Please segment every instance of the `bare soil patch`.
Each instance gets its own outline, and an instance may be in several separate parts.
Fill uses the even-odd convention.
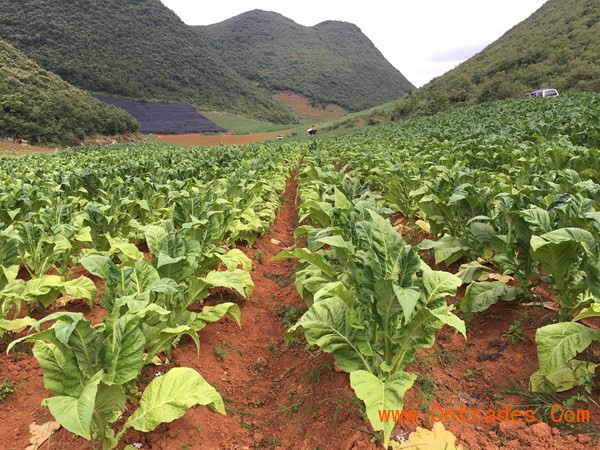
[[[316,122],[328,121],[337,119],[347,114],[345,110],[339,106],[334,104],[330,104],[319,106],[312,106],[309,100],[305,97],[295,93],[289,92],[274,94],[273,97],[274,99],[283,103],[303,118],[312,119]]]

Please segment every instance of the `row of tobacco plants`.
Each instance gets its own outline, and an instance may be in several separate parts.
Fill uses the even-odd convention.
[[[225,414],[222,396],[193,369],[176,367],[152,381],[140,395],[137,382],[143,369],[170,351],[187,334],[199,349],[198,331],[228,314],[240,324],[240,308],[232,302],[198,308],[214,286],[230,288],[247,298],[252,293],[251,262],[240,250],[232,248],[236,242],[252,243],[273,221],[291,171],[299,162],[298,146],[264,146],[185,150],[148,145],[106,150],[98,149],[16,159],[0,159],[0,336],[28,327],[30,331],[9,345],[8,351],[21,341],[34,342],[33,352],[44,372],[44,387],[54,395],[42,402],[63,427],[82,438],[99,440],[104,448],[115,448],[129,428],[146,432],[182,416],[192,405],[211,405],[219,412]],[[92,307],[104,307],[107,312],[101,323],[94,325],[81,313],[58,311],[36,320],[29,316],[30,311],[63,305],[73,299],[86,299]],[[84,272],[102,279],[104,295],[95,302],[98,287]],[[128,402],[138,406],[133,413],[123,418]]]
[[[593,388],[597,357],[587,350],[600,339],[600,331],[584,319],[600,317],[600,94],[577,94],[548,99],[507,101],[459,109],[438,115],[342,135],[314,145],[298,176],[301,226],[297,230],[298,247],[291,252],[282,252],[278,258],[298,258],[296,287],[310,309],[289,332],[290,336],[302,329],[307,341],[332,354],[340,367],[350,373],[351,386],[364,404],[374,430],[382,430],[386,447],[394,424],[379,421],[377,409],[402,409],[402,397],[416,377],[403,369],[414,359],[417,348],[432,347],[436,330],[446,324],[465,334],[465,326],[445,300],[466,283],[466,293],[459,303],[465,321],[499,301],[536,302],[535,286],[548,282],[556,293],[555,322],[536,330],[539,369],[530,376],[530,389],[534,392],[562,392],[580,385],[589,395]],[[398,211],[432,236],[414,248],[404,242],[385,217]],[[457,275],[432,270],[419,257],[415,250],[434,250],[436,264],[463,262]],[[503,277],[489,277],[492,272]]]

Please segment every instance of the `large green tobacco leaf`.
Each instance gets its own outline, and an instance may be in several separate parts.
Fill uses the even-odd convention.
[[[0,235],[0,266],[7,267],[13,266],[17,263],[19,254],[18,249],[18,241],[15,236],[11,235],[6,232],[2,232]]]
[[[228,270],[232,271],[240,265],[243,270],[248,272],[252,270],[252,260],[245,255],[241,250],[237,249],[230,249],[227,253],[223,254],[216,254],[217,258],[226,266]]]
[[[532,228],[536,233],[544,233],[549,232],[552,228],[552,224],[550,216],[548,212],[544,209],[537,207],[532,208],[520,211],[521,215],[524,219]]]
[[[395,345],[396,353],[394,356],[392,368],[401,370],[409,364],[415,359],[417,349],[422,348],[431,348],[435,342],[435,333],[445,324],[454,328],[466,336],[465,326],[463,321],[453,314],[450,306],[443,306],[434,310],[424,307],[420,308],[411,318],[409,322],[396,333],[393,340]]]
[[[585,251],[593,255],[597,254],[596,247],[597,245],[594,236],[589,231],[577,228],[564,228],[548,232],[538,237],[541,239],[532,239],[532,249],[535,251],[544,244],[541,240],[545,241],[549,243],[558,244],[565,242],[575,242],[580,243]]]
[[[200,331],[206,324],[216,322],[221,319],[226,315],[228,315],[235,320],[239,327],[241,320],[241,312],[238,304],[227,302],[212,306],[205,306],[200,313],[191,313],[190,318],[190,323],[193,323],[193,327],[196,331]]]
[[[95,285],[93,281],[86,277],[82,276],[75,279],[64,282],[61,290],[67,295],[72,297],[76,299],[86,299],[91,304],[98,293]]]
[[[374,430],[383,430],[384,448],[388,447],[390,435],[396,424],[393,420],[382,422],[380,412],[393,411],[398,411],[403,409],[403,398],[407,390],[411,388],[416,378],[415,374],[399,371],[393,374],[383,381],[368,371],[362,370],[357,370],[350,373],[350,383],[358,398],[364,402],[367,416]]]
[[[46,308],[58,298],[64,285],[64,283],[60,276],[54,275],[44,275],[40,277],[31,279],[27,283],[22,296],[29,302],[37,301]]]
[[[23,317],[25,318],[16,319],[12,320],[0,319],[0,338],[7,332],[11,332],[27,327],[33,326],[36,322],[36,320],[29,317]]]
[[[136,378],[142,368],[143,362],[143,352],[146,341],[144,335],[139,326],[139,319],[131,315],[126,315],[116,318],[110,318],[106,321],[106,325],[109,336],[102,344],[103,358],[103,366],[106,374],[104,381],[108,383],[112,383],[123,384]]]
[[[556,286],[562,291],[566,289],[569,279],[581,258],[578,250],[583,249],[586,255],[596,259],[597,255],[596,242],[592,234],[588,231],[576,228],[564,228],[537,236],[531,236],[531,246],[532,256],[542,263],[542,270],[547,273],[552,275]]]
[[[176,339],[184,335],[188,335],[194,342],[199,353],[200,348],[200,344],[197,332],[192,326],[184,325],[180,325],[172,327],[166,327],[159,330],[154,337],[149,337],[147,347],[148,347],[147,354],[148,352],[147,362],[151,361],[159,352],[168,352],[171,348],[171,346]]]
[[[159,424],[173,421],[184,415],[188,409],[195,405],[212,405],[220,414],[226,414],[222,398],[213,386],[207,383],[199,373],[190,368],[173,368],[166,374],[155,379],[147,386],[141,398],[139,407],[125,424],[124,430],[132,427],[139,431],[146,432],[154,430]]]
[[[73,354],[69,350],[58,343],[52,343],[41,340],[36,340],[33,349],[33,353],[44,372],[43,376],[45,389],[50,391],[57,395],[65,395],[75,397],[79,396],[83,387],[83,379],[81,373],[78,369]]]
[[[570,241],[565,241],[557,243],[552,242],[548,242],[537,236],[532,236],[531,240],[532,256],[542,263],[542,270],[546,273],[550,274],[554,277],[555,283],[559,289],[564,289],[566,280],[570,269],[580,258],[577,251],[579,247],[576,242]]]
[[[446,297],[456,295],[457,288],[462,284],[462,280],[458,277],[445,271],[433,271],[426,265],[422,263],[422,280],[424,291],[424,305],[428,306],[430,309],[445,305]]]
[[[375,212],[368,210],[371,221],[361,221],[356,224],[356,232],[362,246],[370,250],[371,255],[377,262],[376,266],[372,268],[376,278],[384,278],[396,280],[401,270],[408,270],[409,272],[414,268],[413,274],[418,269],[418,265],[414,264],[413,254],[406,250],[406,244],[400,235],[394,230],[389,221],[385,219]],[[400,263],[405,263],[406,267],[400,267]],[[406,255],[410,255],[412,257],[407,259]],[[406,257],[400,258],[400,255],[404,255]]]
[[[109,282],[114,279],[119,277],[119,268],[112,262],[110,258],[104,255],[92,254],[87,256],[86,256],[80,260],[81,265],[89,272],[93,275],[100,277]]]
[[[471,223],[471,233],[473,236],[479,243],[487,248],[491,247],[491,241],[497,234],[496,230],[488,223],[476,222]]]
[[[254,288],[254,284],[248,271],[239,269],[235,269],[230,271],[210,271],[203,279],[210,287],[224,287],[232,289],[239,293],[243,298],[249,298]]]
[[[314,252],[304,248],[295,248],[292,252],[285,250],[280,252],[271,259],[273,262],[290,258],[295,258],[308,263],[316,267],[330,277],[335,277],[335,268],[330,264],[327,261],[322,254]]]
[[[123,238],[114,239],[107,235],[106,236],[107,240],[109,243],[110,247],[108,251],[109,255],[117,255],[122,262],[131,261],[137,261],[143,259],[144,255],[134,244]]]
[[[110,385],[100,382],[96,395],[94,411],[92,419],[93,427],[102,441],[104,449],[117,447],[118,443],[114,431],[109,425],[118,420],[125,408],[126,396],[121,386],[115,384]]]
[[[470,247],[463,239],[459,239],[449,235],[445,235],[437,241],[432,241],[427,239],[422,241],[418,249],[434,249],[435,261],[437,265],[443,262],[447,265],[449,265],[456,261],[466,254]]]
[[[6,266],[0,265],[0,291],[5,287],[10,284],[14,282],[18,275],[20,267],[17,263],[16,265]]]
[[[83,388],[78,398],[67,396],[58,396],[47,398],[42,401],[42,406],[47,406],[54,417],[62,426],[73,433],[90,440],[90,428],[94,409],[97,390],[103,375],[102,370],[90,378]]]
[[[371,371],[370,358],[373,354],[364,331],[352,327],[349,320],[349,311],[343,300],[335,297],[314,303],[310,308],[288,332],[286,339],[290,339],[299,328],[303,328],[306,341],[312,345],[317,345],[324,351],[332,354],[341,368],[347,372],[362,369]]]
[[[83,386],[83,378],[77,366],[73,353],[63,346],[41,340],[36,340],[33,349],[33,354],[44,371],[44,387],[51,392],[58,395],[66,395],[74,397],[78,397]]]
[[[508,301],[514,299],[517,293],[517,289],[500,281],[495,281],[491,282],[477,282],[473,283],[468,286],[464,296],[460,303],[460,309],[464,314],[466,320],[470,320],[474,314],[485,310],[500,300]]]
[[[99,344],[99,333],[85,320],[78,320],[68,338],[68,345],[75,356],[79,369],[86,377],[90,378],[96,373],[99,368],[99,357],[97,349]],[[61,322],[57,322],[55,326],[55,331],[58,339]],[[66,327],[71,332],[71,325]]]
[[[545,326],[537,330],[536,335],[536,343],[538,351],[539,370],[544,374],[548,374],[564,367],[581,352],[590,346],[593,340],[600,340],[600,330],[594,330],[582,324],[571,322],[563,322]]]

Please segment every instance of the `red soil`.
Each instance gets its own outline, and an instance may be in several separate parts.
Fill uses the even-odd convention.
[[[303,118],[313,118],[316,122],[333,120],[337,119],[347,114],[345,110],[339,106],[334,104],[330,104],[315,108],[310,103],[306,97],[290,92],[286,92],[273,95],[274,99],[283,103]]]
[[[302,338],[289,347],[284,342],[286,328],[282,324],[281,313],[290,307],[299,308],[304,305],[293,284],[294,261],[271,262],[270,258],[294,243],[293,232],[296,224],[295,183],[291,181],[284,196],[284,205],[269,233],[257,240],[253,247],[241,249],[255,262],[252,277],[256,286],[250,300],[241,300],[226,292],[215,293],[208,302],[237,301],[242,309],[242,328],[228,318],[207,326],[200,334],[201,349],[199,358],[191,339],[184,338],[168,358],[173,362],[167,366],[150,366],[145,369],[142,384],[146,383],[155,375],[176,366],[187,366],[198,370],[224,397],[228,415],[223,416],[204,407],[193,408],[177,421],[159,426],[156,430],[145,435],[134,431],[127,433],[121,446],[141,441],[143,449],[348,449],[377,449],[371,441],[370,426],[359,413],[360,406],[349,386],[349,374],[336,372],[331,356],[307,346]],[[418,359],[408,370],[418,374],[420,379],[405,397],[405,409],[418,410],[416,423],[399,424],[395,432],[412,431],[418,426],[431,428],[430,409],[436,402],[446,409],[501,410],[506,406],[523,403],[522,397],[506,393],[509,378],[526,387],[527,379],[536,368],[535,329],[550,321],[557,313],[512,302],[502,303],[475,317],[468,330],[468,341],[446,327],[439,333],[434,348],[418,352]],[[43,388],[42,371],[34,358],[22,347],[6,356],[4,342],[0,347],[0,381],[7,380],[16,385],[16,391],[0,404],[0,449],[21,449],[27,446],[30,422],[43,423],[52,419],[47,409],[40,406],[41,400],[49,395]],[[443,424],[458,437],[459,442],[471,449],[591,449],[594,445],[591,437],[584,435],[561,435],[557,428],[539,422],[532,426],[515,423],[486,423],[481,416],[473,423],[457,421]],[[61,429],[50,440],[47,448],[70,450],[92,448],[90,443]],[[78,302],[65,307],[72,311],[80,311],[97,321],[104,313],[97,304],[91,311],[84,303]],[[506,335],[510,325],[519,318],[525,341],[509,344]],[[578,408],[590,408],[593,428],[598,432],[600,409],[579,403]],[[216,353],[216,346],[228,351],[224,360]],[[264,253],[264,262],[257,262],[258,249]]]

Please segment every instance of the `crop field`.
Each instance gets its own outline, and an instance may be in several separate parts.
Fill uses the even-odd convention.
[[[41,448],[244,449],[342,449],[415,448],[419,438],[447,449],[594,448],[600,437],[600,408],[596,370],[600,360],[600,95],[575,94],[551,98],[497,102],[312,141],[198,148],[141,145],[100,148],[0,160],[0,418],[0,448]]]

